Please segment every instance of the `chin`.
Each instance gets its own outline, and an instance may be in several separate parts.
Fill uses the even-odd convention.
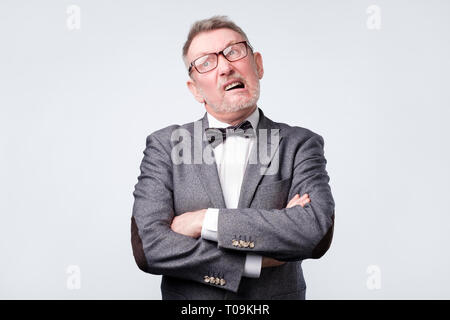
[[[232,101],[226,101],[221,105],[217,107],[213,105],[213,109],[217,112],[226,113],[236,112],[241,110],[250,108],[256,105],[257,102],[259,97],[259,94],[255,94],[253,97],[249,97],[233,99]]]
[[[227,113],[235,112],[238,111],[249,108],[255,105],[252,103],[246,102],[248,103],[229,104],[224,104],[221,106],[217,108],[214,108],[216,112]]]

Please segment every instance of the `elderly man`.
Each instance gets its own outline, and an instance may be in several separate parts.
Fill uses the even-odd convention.
[[[163,299],[305,299],[306,286],[301,266],[302,259],[319,258],[329,249],[333,233],[334,219],[334,202],[328,182],[323,138],[310,130],[271,121],[257,106],[259,95],[259,82],[264,72],[261,54],[253,50],[246,35],[241,28],[221,15],[194,23],[183,48],[183,56],[189,75],[187,86],[197,101],[205,105],[206,113],[201,120],[182,125],[172,125],[148,135],[139,177],[134,192],[135,199],[131,224],[133,254],[140,269],[149,273],[162,275],[161,291]]]

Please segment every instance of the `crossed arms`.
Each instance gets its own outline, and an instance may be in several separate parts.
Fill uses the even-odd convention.
[[[204,275],[210,273],[222,273],[227,281],[223,288],[236,292],[244,269],[245,253],[250,252],[266,257],[262,267],[279,265],[283,261],[296,261],[311,258],[320,258],[328,249],[331,243],[334,221],[334,203],[328,183],[329,178],[325,168],[326,162],[323,152],[323,138],[315,134],[298,146],[295,154],[291,187],[289,191],[289,202],[286,208],[269,210],[249,208],[241,209],[220,209],[218,225],[218,244],[199,238],[204,211],[194,213],[190,212],[175,216],[173,206],[173,193],[172,164],[169,150],[170,144],[160,142],[165,138],[152,133],[147,139],[147,145],[141,165],[141,174],[135,187],[132,223],[132,237],[133,251],[137,264],[142,270],[154,274],[160,274],[187,279],[203,283]],[[250,227],[258,242],[254,248],[237,248],[232,245],[230,239],[236,234],[247,234]]]
[[[187,236],[194,238],[199,238],[201,234],[203,223],[207,209],[201,209],[191,212],[186,212],[182,214],[175,217],[172,222],[171,227],[172,231]],[[310,202],[309,195],[307,194],[302,195],[296,194],[289,202],[286,208],[290,208],[296,205],[301,205],[302,207]],[[262,257],[262,268],[280,266],[286,262],[276,260],[269,257]]]

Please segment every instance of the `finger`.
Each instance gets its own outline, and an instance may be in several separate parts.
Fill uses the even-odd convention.
[[[308,198],[304,198],[302,199],[298,199],[294,201],[292,201],[291,206],[292,207],[297,205],[301,205],[302,207],[306,204],[310,202],[310,199]]]
[[[309,197],[308,194],[305,194],[303,195],[298,199],[303,200]]]
[[[287,206],[287,208],[288,208],[292,207],[297,200],[298,200],[299,196],[297,193],[289,202]]]
[[[302,201],[298,200],[294,202],[293,202],[290,207],[297,206],[298,205],[302,205]]]
[[[310,202],[310,199],[308,194],[305,194],[300,197],[299,194],[296,194],[289,202],[286,208],[290,208],[297,205],[301,205],[303,207],[305,204]]]
[[[287,205],[286,208],[290,208],[294,206],[295,204],[295,202],[291,200]]]
[[[310,199],[309,198],[303,201],[302,202],[302,207],[305,207],[303,206],[310,202]]]

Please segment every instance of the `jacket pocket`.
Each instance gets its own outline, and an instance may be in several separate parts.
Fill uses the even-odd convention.
[[[280,209],[286,206],[291,183],[291,178],[288,178],[274,182],[259,185],[255,193],[252,207],[256,208],[269,209]]]
[[[289,188],[291,182],[291,178],[290,177],[285,179],[273,182],[262,184],[258,186],[257,191],[259,193],[270,193],[279,192]]]

